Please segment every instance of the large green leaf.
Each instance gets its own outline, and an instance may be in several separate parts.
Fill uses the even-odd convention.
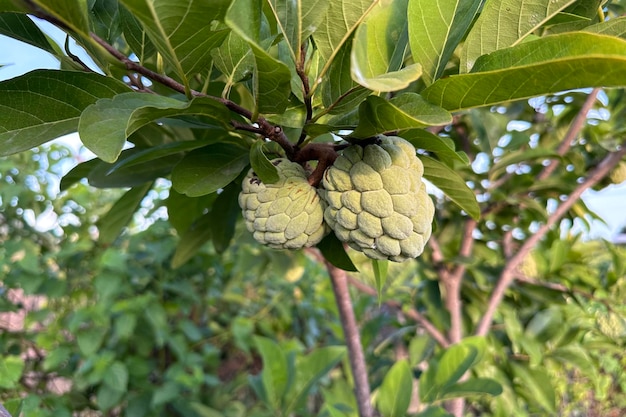
[[[456,383],[446,388],[440,396],[441,399],[445,399],[474,396],[483,395],[487,395],[496,396],[502,394],[502,387],[499,383],[492,379],[486,378],[470,378],[464,381]]]
[[[126,159],[132,159],[144,150],[137,148],[131,148],[121,153],[119,161],[123,166],[117,167],[113,164],[104,162],[96,158],[78,166],[87,165],[82,169],[77,169],[76,175],[72,175],[71,179],[75,180],[77,175],[81,174],[87,171],[87,178],[90,185],[100,188],[116,188],[135,187],[154,180],[158,178],[166,177],[171,172],[173,168],[181,159],[183,155],[177,154],[167,155],[159,158],[136,164],[123,165]]]
[[[439,387],[444,390],[457,382],[470,368],[476,362],[478,355],[478,349],[470,344],[455,344],[448,348],[444,353],[439,361],[435,375],[434,382]]]
[[[248,75],[251,74],[254,68],[254,57],[251,49],[247,42],[242,37],[232,31],[219,48],[215,48],[211,52],[215,66],[221,71],[224,76],[228,88]]]
[[[222,123],[228,119],[229,112],[224,106],[214,99],[203,97],[199,97],[187,102],[152,94],[126,93],[115,96],[111,99],[101,99],[94,104],[86,108],[81,116],[78,129],[83,144],[104,161],[113,162],[117,159],[128,137],[142,126],[161,118],[187,114],[200,114],[215,119],[217,123]]]
[[[16,39],[34,46],[55,55],[57,51],[51,44],[49,40],[38,27],[26,14],[20,13],[0,13],[0,34]]]
[[[283,34],[289,48],[291,56],[296,63],[300,62],[301,58],[301,47],[308,36],[312,34],[319,25],[324,17],[327,9],[331,0],[269,0],[268,2],[275,17],[280,30]]]
[[[238,183],[232,182],[219,194],[214,203],[211,210],[213,221],[210,226],[213,245],[217,253],[223,253],[228,247],[234,235],[236,223],[241,215],[241,210],[238,203],[238,196],[242,186]]]
[[[117,0],[99,0],[101,1],[88,2],[90,8],[89,12],[91,28],[94,33],[111,44],[114,44],[117,39],[122,33],[122,24],[121,11],[124,8],[120,8]]]
[[[371,90],[378,91],[395,91],[405,88],[412,82],[418,79],[422,73],[422,67],[418,64],[413,64],[401,69],[404,59],[408,43],[407,12],[407,0],[395,0],[376,3],[363,22],[358,26],[354,37],[351,58],[351,76],[359,84]]]
[[[413,60],[421,64],[423,69],[422,77],[427,86],[435,80],[440,77],[455,49],[472,23],[475,16],[484,0],[441,0],[437,1],[425,0],[409,0],[408,13],[409,29],[409,38]]]
[[[618,18],[612,19],[603,22],[588,26],[582,30],[583,31],[625,38],[626,36],[626,17],[620,17]]]
[[[212,193],[225,186],[235,179],[248,164],[249,153],[247,149],[235,145],[224,143],[217,143],[189,153],[174,169],[172,173],[172,182],[175,190],[191,197]]]
[[[420,154],[420,158],[424,166],[424,178],[431,182],[440,189],[454,202],[461,208],[467,212],[470,216],[476,219],[480,218],[480,208],[473,192],[467,185],[461,176],[454,170],[434,159]]]
[[[5,156],[33,148],[53,139],[76,131],[80,115],[83,109],[94,103],[99,99],[111,97],[130,90],[124,84],[111,78],[89,73],[43,70],[37,70],[0,83],[0,155]]]
[[[535,368],[531,368],[524,364],[510,363],[514,375],[520,390],[527,400],[536,403],[550,413],[556,412],[556,395],[551,378],[545,370]]]
[[[317,49],[325,61],[329,63],[341,47],[348,39],[350,35],[367,14],[370,8],[379,1],[375,0],[347,0],[345,1],[330,1],[320,25],[317,30],[313,35]]]
[[[228,2],[223,0],[207,2],[199,0],[119,0],[140,21],[154,44],[165,60],[175,71],[186,85],[190,75],[207,70],[211,59],[210,51],[221,44],[228,34],[228,29],[213,30],[210,21],[223,18]]]
[[[439,80],[422,92],[422,96],[429,101],[452,111],[494,104],[572,89],[588,87],[614,87],[626,85],[626,79],[622,76],[626,68],[626,41],[615,37],[591,33],[580,32],[549,36],[495,52],[483,57],[477,61],[471,73],[453,76]]]
[[[261,2],[257,0],[234,0],[229,8],[225,18],[226,23],[242,38],[247,41],[252,51],[254,58],[252,89],[257,108],[255,112],[280,114],[284,112],[288,105],[291,92],[291,73],[288,67],[268,53],[262,46],[267,40],[262,38],[261,30],[262,24]]]
[[[38,8],[46,14],[54,18],[85,38],[89,38],[88,10],[86,1],[54,0],[31,0],[31,7]]]
[[[156,52],[156,48],[150,39],[146,31],[136,17],[131,14],[127,9],[120,7],[121,22],[123,30],[124,38],[133,52],[138,58],[140,62],[144,62]]]
[[[470,70],[479,56],[517,44],[536,29],[576,0],[555,0],[536,2],[513,0],[487,0],[479,17],[468,35],[463,47],[461,59],[461,72],[466,72]]]
[[[321,93],[323,105],[330,114],[334,114],[351,111],[359,105],[371,92],[355,82],[352,78],[350,69],[351,63],[352,42],[347,42],[340,48],[330,66],[327,75],[323,80]]]
[[[452,117],[447,111],[424,100],[420,95],[413,93],[403,93],[389,101],[377,96],[370,96],[359,106],[359,124],[353,133],[355,137],[367,137],[382,133],[393,132],[399,130],[417,128],[434,125],[442,125],[452,122]]]
[[[98,222],[99,234],[99,241],[104,244],[110,244],[115,240],[132,219],[135,212],[136,212],[145,196],[152,187],[153,183],[148,183],[142,186],[130,189],[114,204],[105,215],[100,218]]]
[[[377,406],[382,415],[386,417],[404,417],[411,402],[413,377],[410,366],[407,360],[398,360],[391,368],[385,376],[378,393],[377,400]]]
[[[281,347],[274,341],[266,337],[254,336],[255,343],[263,362],[263,370],[261,374],[261,381],[270,407],[275,410],[279,410],[282,403],[283,396],[287,389],[289,377],[289,371],[286,356]]]
[[[211,225],[216,221],[212,213],[208,213],[197,219],[196,219],[181,237],[180,241],[172,258],[171,263],[172,268],[177,268],[183,265],[194,256],[211,237]]]

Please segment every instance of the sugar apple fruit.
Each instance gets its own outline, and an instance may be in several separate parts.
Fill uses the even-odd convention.
[[[626,162],[624,161],[620,161],[618,165],[610,172],[609,177],[612,183],[615,184],[620,184],[625,181],[626,181]]]
[[[421,162],[416,156],[415,148],[407,141],[399,137],[381,137],[378,144],[358,145],[349,146],[325,172],[323,177],[324,197],[328,204],[323,217],[339,239],[355,249],[361,251],[370,258],[400,262],[419,256],[431,234],[434,206],[425,189],[425,185],[422,180],[423,166]]]
[[[279,180],[274,184],[264,184],[251,169],[243,181],[242,188],[238,201],[243,213],[247,229],[252,233],[255,240],[270,247],[277,249],[296,249],[313,246],[323,238],[328,230],[323,219],[325,204],[318,193],[317,189],[311,186],[307,181],[307,175],[303,167],[298,164],[282,158],[271,160],[278,170]]]

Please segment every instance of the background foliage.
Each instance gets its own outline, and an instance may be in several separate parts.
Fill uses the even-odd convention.
[[[353,397],[354,380],[328,271],[317,248],[301,252],[273,251],[256,245],[241,223],[236,199],[242,174],[251,166],[265,179],[273,176],[267,158],[281,153],[298,162],[317,161],[323,167],[340,137],[353,141],[384,133],[399,133],[418,148],[437,208],[434,235],[424,255],[415,261],[381,267],[350,251],[351,266],[335,241],[320,249],[329,261],[360,272],[349,277],[375,406],[381,416],[510,415],[622,415],[626,409],[626,379],[623,374],[626,325],[625,248],[583,238],[595,216],[579,198],[586,188],[602,189],[624,180],[624,97],[623,88],[626,51],[621,1],[407,1],[186,1],[98,0],[86,2],[37,0],[26,2],[0,1],[0,32],[59,56],[62,71],[39,70],[0,83],[0,243],[0,310],[27,313],[23,324],[0,333],[0,399],[14,415],[199,416],[356,416],[360,406]],[[99,68],[88,68],[72,51],[46,38],[26,13],[51,21],[78,41]],[[74,130],[97,157],[85,162],[61,145],[40,145]],[[52,228],[43,228],[46,218],[56,219]]]

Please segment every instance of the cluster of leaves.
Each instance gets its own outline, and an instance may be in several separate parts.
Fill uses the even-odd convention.
[[[39,70],[0,83],[0,155],[17,154],[74,131],[97,158],[79,164],[61,179],[60,189],[71,193],[53,202],[21,196],[43,179],[16,184],[19,168],[3,166],[2,215],[9,229],[3,237],[3,285],[47,296],[47,306],[31,315],[28,332],[2,335],[4,384],[16,394],[25,386],[35,392],[24,401],[24,412],[46,414],[45,408],[68,414],[79,408],[97,408],[109,414],[226,416],[284,414],[351,416],[356,413],[350,398],[351,384],[340,336],[330,286],[320,278],[320,266],[299,254],[272,253],[254,246],[241,227],[236,199],[242,174],[251,166],[265,182],[276,176],[267,158],[280,153],[301,163],[318,160],[322,168],[340,136],[352,142],[379,134],[397,133],[418,147],[427,178],[447,196],[439,198],[433,249],[406,267],[390,266],[390,282],[384,282],[385,267],[377,264],[372,274],[380,301],[412,307],[440,333],[426,332],[380,311],[369,296],[356,303],[377,406],[384,415],[446,415],[439,403],[451,397],[503,393],[471,405],[480,415],[527,415],[579,407],[578,398],[594,389],[597,401],[623,394],[624,381],[614,376],[623,344],[625,311],[618,307],[624,284],[623,249],[590,247],[567,234],[567,227],[549,232],[518,273],[516,288],[502,299],[496,325],[486,338],[434,337],[457,326],[463,334],[473,334],[513,253],[550,220],[554,207],[573,194],[607,158],[623,149],[623,92],[606,93],[597,117],[583,129],[584,140],[563,142],[590,91],[549,95],[574,88],[625,86],[626,26],[621,1],[555,0],[531,3],[518,0],[494,1],[226,0],[199,2],[178,0],[0,1],[0,32],[59,56],[62,71]],[[141,234],[118,238],[148,197],[160,198],[160,178],[171,181],[171,190],[163,195],[169,223],[160,222]],[[43,34],[27,14],[32,13],[57,25],[84,48],[98,68],[89,68],[66,46],[65,51]],[[23,218],[44,212],[47,205],[66,216],[68,226],[49,242]],[[454,316],[442,271],[462,270],[462,322]],[[83,179],[93,187],[126,189],[113,204],[95,205]],[[46,393],[47,376],[72,378],[72,390],[61,397]],[[579,201],[562,215],[570,221],[589,221],[594,215]],[[333,255],[342,245],[329,243],[323,255],[348,270],[353,262]],[[419,378],[421,409],[411,408],[411,380]],[[240,362],[233,380],[219,375],[221,367]],[[33,345],[41,355],[26,362],[22,355]],[[292,283],[282,278],[305,273],[308,279]],[[100,218],[96,225],[84,220],[85,211]],[[366,277],[369,270],[356,256],[354,261]],[[580,324],[569,329],[557,325],[562,321]],[[542,95],[531,104],[517,100]],[[245,356],[227,361],[234,350]],[[556,402],[560,392],[570,405]],[[88,237],[97,230],[98,244]],[[397,360],[408,350],[409,361]],[[608,250],[610,259],[595,256]],[[380,341],[382,331],[394,330]]]

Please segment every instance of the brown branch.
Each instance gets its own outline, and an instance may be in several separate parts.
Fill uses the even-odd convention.
[[[230,110],[246,118],[252,122],[257,124],[263,136],[278,143],[284,150],[288,158],[291,159],[295,156],[296,149],[286,136],[281,128],[272,124],[262,117],[253,120],[254,116],[252,112],[232,101],[224,98],[207,95],[194,90],[189,90],[191,95],[197,97],[205,97],[213,99],[221,103]],[[169,77],[153,71],[133,61],[104,40],[92,32],[91,34],[92,39],[123,64],[130,71],[134,71],[175,91],[186,95],[188,91],[184,85]]]
[[[600,90],[599,88],[595,88],[587,97],[580,110],[572,122],[565,136],[557,149],[557,155],[564,156],[570,148],[573,142],[583,128],[587,119],[587,115],[595,103],[598,94]],[[548,165],[537,175],[536,179],[539,181],[543,180],[550,176],[554,171],[559,163],[558,159],[552,159]]]
[[[560,204],[554,212],[549,217],[545,224],[542,225],[537,232],[529,237],[514,256],[509,259],[504,268],[500,276],[498,283],[494,289],[491,296],[486,310],[476,329],[476,335],[483,336],[487,334],[490,328],[493,317],[507,290],[515,278],[517,268],[534,247],[547,233],[571,208],[580,198],[584,191],[592,187],[608,174],[613,167],[615,167],[626,153],[626,142],[623,142],[619,150],[608,154],[590,173],[585,180],[578,186],[573,191],[564,202]]]
[[[355,388],[355,395],[359,412],[359,417],[374,417],[374,410],[370,400],[371,393],[370,390],[366,365],[359,332],[350,297],[346,271],[340,269],[325,261],[325,264],[330,276],[335,297],[348,351],[350,364]]]

